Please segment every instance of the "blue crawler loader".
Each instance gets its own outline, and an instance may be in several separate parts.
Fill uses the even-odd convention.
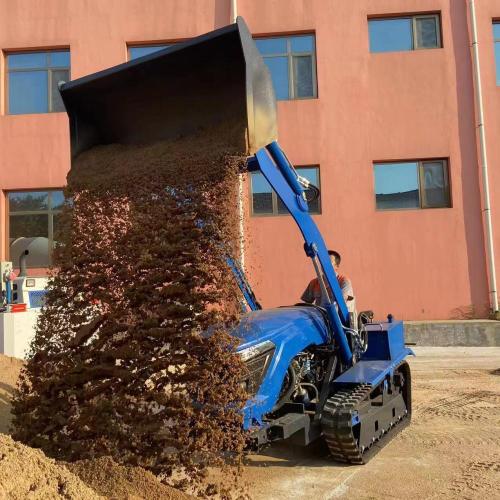
[[[405,358],[413,352],[405,346],[403,324],[389,316],[383,321],[373,321],[373,315],[365,312],[356,317],[349,313],[321,234],[308,212],[308,201],[318,190],[298,175],[277,142],[276,101],[270,75],[243,19],[239,17],[236,23],[123,64],[61,85],[60,89],[70,121],[71,151],[73,157],[96,145],[114,143],[134,144],[166,139],[193,133],[200,129],[231,124],[232,129],[240,127],[241,151],[248,151],[248,170],[261,172],[289,211],[303,236],[305,256],[312,261],[326,303],[323,307],[302,303],[270,309],[261,309],[242,271],[233,261],[232,266],[246,302],[248,309],[234,333],[239,339],[238,353],[248,366],[248,378],[243,382],[250,396],[244,409],[244,426],[258,445],[282,439],[306,445],[317,439],[325,439],[334,460],[355,464],[364,463],[409,422],[411,417],[411,374]]]

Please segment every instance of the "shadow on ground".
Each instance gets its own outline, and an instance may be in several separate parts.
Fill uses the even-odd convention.
[[[262,448],[257,452],[250,454],[245,457],[245,465],[252,467],[294,467],[302,465],[307,465],[307,467],[330,467],[347,468],[351,466],[333,461],[330,457],[328,449],[325,443],[321,438],[309,445],[305,447],[292,444],[286,441],[277,442]]]

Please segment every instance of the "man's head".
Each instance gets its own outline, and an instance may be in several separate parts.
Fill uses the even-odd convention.
[[[338,269],[340,265],[341,261],[341,255],[337,252],[333,250],[328,250],[328,253],[330,257],[332,264],[336,270],[337,269]]]

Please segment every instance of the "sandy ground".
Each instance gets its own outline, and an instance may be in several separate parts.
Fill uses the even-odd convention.
[[[3,355],[0,355],[0,433],[8,433],[12,418],[10,411],[11,408],[10,401],[13,395],[17,382],[21,368],[23,365],[23,361],[19,359]]]
[[[415,348],[418,357],[410,360],[412,369],[414,410],[412,423],[365,466],[345,466],[329,461],[326,449],[320,444],[305,448],[292,447],[284,442],[267,448],[259,455],[251,455],[242,475],[251,498],[258,500],[313,498],[317,500],[341,498],[372,499],[500,499],[500,348],[449,348]],[[0,498],[70,498],[74,499],[99,498],[99,494],[106,498],[147,499],[187,498],[182,493],[159,485],[152,475],[140,469],[120,467],[105,460],[82,462],[71,466],[72,475],[64,466],[49,459],[40,452],[17,444],[0,433]],[[19,360],[0,356],[0,425],[4,433],[8,423],[9,401],[21,364]]]
[[[243,474],[252,497],[257,500],[313,498],[317,500],[340,498],[373,499],[435,499],[448,498],[477,499],[500,499],[500,348],[422,348],[414,348],[418,357],[410,359],[413,379],[413,418],[411,424],[365,466],[344,466],[330,462],[324,447],[292,448],[282,443],[267,448],[258,456],[252,456]]]
[[[70,499],[89,500],[104,499],[100,496],[82,480],[54,460],[47,458],[42,452],[13,441],[10,437],[4,434],[0,434],[0,500],[23,500],[28,498],[34,500]]]

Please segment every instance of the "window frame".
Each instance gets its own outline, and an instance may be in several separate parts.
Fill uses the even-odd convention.
[[[451,186],[449,163],[449,158],[444,158],[439,158],[414,159],[396,160],[381,160],[373,161],[372,164],[373,179],[374,181],[373,185],[375,189],[375,165],[410,163],[416,163],[417,167],[419,207],[381,208],[377,206],[376,192],[374,191],[375,212],[409,211],[420,210],[449,209],[453,208]],[[435,206],[429,205],[424,201],[425,197],[424,180],[423,172],[424,164],[441,162],[443,169],[443,174],[446,192],[446,200],[447,204],[443,206]]]
[[[252,179],[254,172],[249,172],[249,192],[250,214],[251,217],[285,217],[290,216],[290,212],[282,213],[278,212],[278,196],[274,189],[271,187],[272,203],[272,213],[255,213],[253,206],[253,181]],[[320,194],[318,201],[318,211],[308,211],[309,215],[322,215],[322,204],[321,181],[321,169],[319,164],[312,164],[308,165],[293,166],[300,176],[299,170],[305,168],[312,168],[316,169],[318,181],[318,187]],[[254,173],[261,173],[258,171]]]
[[[71,79],[71,50],[69,46],[67,47],[59,47],[46,49],[4,50],[5,72],[4,82],[5,94],[5,114],[11,116],[38,114],[60,113],[64,113],[67,111],[55,111],[51,110],[53,104],[52,93],[52,73],[55,71],[67,70],[69,75],[69,82]],[[34,72],[32,71],[42,71],[47,72],[47,94],[48,111],[44,112],[35,112],[10,114],[10,102],[9,77],[10,73]],[[9,69],[8,57],[14,55],[41,53],[47,55],[52,52],[69,52],[70,62],[68,67],[59,66],[55,67],[49,67],[48,62],[44,68],[21,68]]]
[[[424,50],[430,50],[441,49],[444,47],[442,35],[441,20],[441,12],[430,12],[428,13],[412,13],[393,15],[382,15],[368,16],[368,24],[371,21],[378,21],[400,19],[407,19],[411,20],[411,26],[412,32],[411,36],[412,42],[412,46],[411,50],[372,51],[370,48],[370,37],[368,32],[369,52],[371,54],[384,54],[398,52],[410,52]],[[438,44],[436,47],[421,47],[417,45],[417,31],[416,27],[417,23],[417,19],[426,19],[429,18],[434,18],[436,25],[436,32]]]
[[[52,205],[52,192],[64,192],[64,187],[59,188],[45,188],[19,189],[9,190],[4,192],[6,201],[6,208],[5,212],[6,218],[5,229],[6,227],[5,253],[7,260],[11,262],[10,247],[10,217],[29,215],[47,215],[48,221],[48,239],[48,267],[52,266],[52,258],[54,247],[54,231],[53,216],[61,213],[62,209],[53,210]],[[26,210],[11,212],[10,205],[9,195],[13,193],[32,193],[34,192],[44,192],[48,193],[47,205],[47,209],[43,210]],[[39,267],[27,265],[27,269],[35,269]],[[16,267],[18,263],[13,262],[14,267]]]
[[[253,40],[259,40],[276,39],[281,38],[286,40],[287,53],[281,53],[261,54],[261,57],[265,60],[266,58],[287,57],[288,61],[288,83],[289,97],[286,99],[277,99],[277,101],[290,101],[299,100],[318,99],[317,68],[317,56],[316,32],[306,32],[304,33],[294,33],[278,34],[269,36],[263,35],[257,35],[253,36]],[[302,97],[295,97],[294,72],[293,55],[300,56],[311,56],[312,64],[311,70],[312,74],[313,94],[312,96]],[[313,51],[299,52],[291,52],[291,37],[312,36],[313,40]]]
[[[420,14],[411,16],[412,21],[413,41],[413,46],[412,50],[416,51],[419,50],[430,50],[442,48],[443,44],[441,34],[441,18],[440,14],[434,13],[432,14]],[[427,19],[429,18],[434,18],[435,20],[437,41],[437,47],[421,47],[417,46],[417,19]]]

